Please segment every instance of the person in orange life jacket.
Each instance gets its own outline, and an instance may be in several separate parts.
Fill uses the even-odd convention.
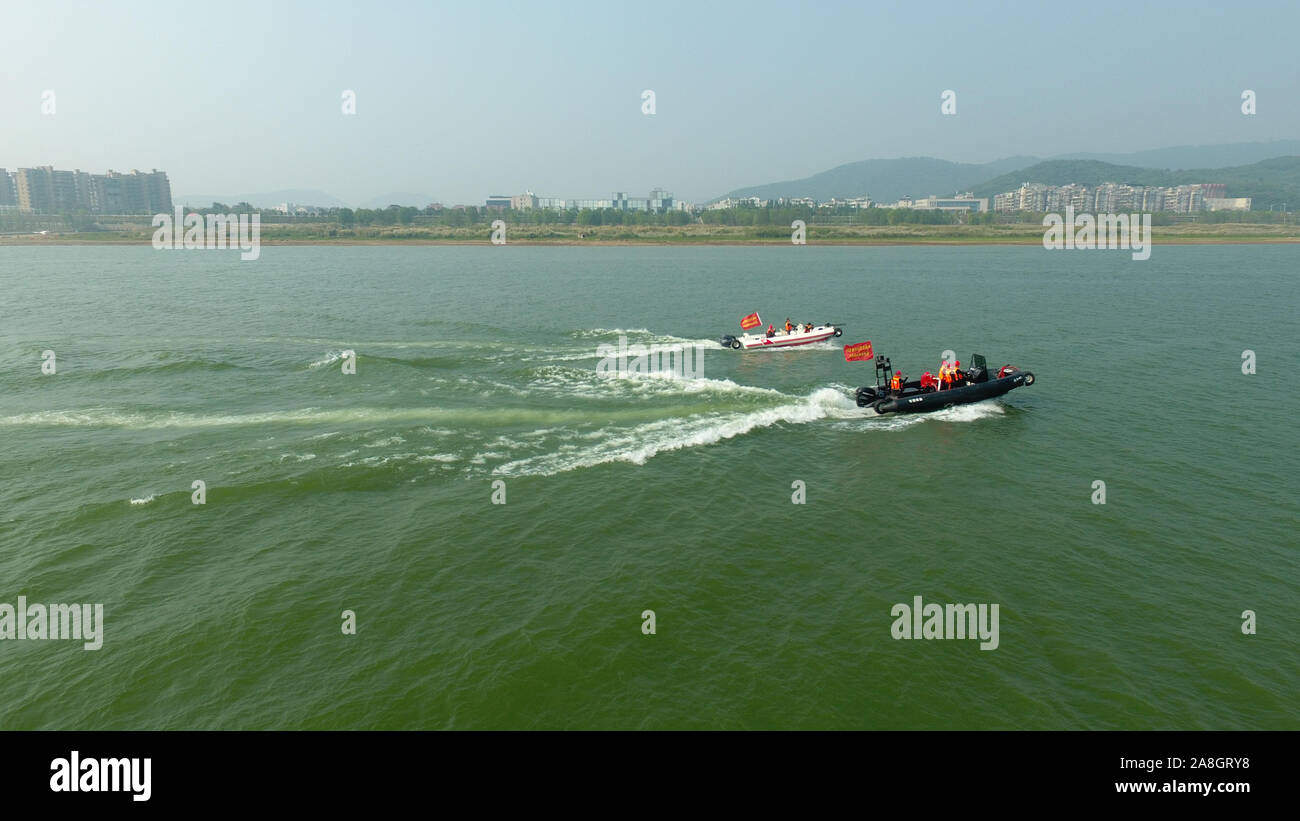
[[[793,329],[793,325],[788,316],[785,322],[785,331],[787,335],[791,334]]]
[[[891,391],[896,394],[901,394],[905,381],[905,377],[902,373],[896,371],[893,375],[890,384]]]
[[[948,390],[951,386],[951,373],[949,364],[945,361],[941,363],[939,371],[939,390]]]
[[[954,360],[951,370],[953,385],[953,387],[959,387],[965,381],[965,375],[960,368],[960,360]]]
[[[920,380],[920,386],[923,391],[933,390],[935,386],[935,380],[933,374],[927,370],[923,374]]]

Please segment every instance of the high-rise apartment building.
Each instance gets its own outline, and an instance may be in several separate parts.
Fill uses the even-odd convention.
[[[166,173],[155,170],[146,174],[134,170],[128,174],[111,171],[102,175],[76,171],[60,171],[48,166],[17,170],[12,177],[15,202],[19,210],[52,213],[82,211],[109,214],[147,214],[170,213],[173,208],[170,184]],[[0,206],[5,204],[5,181],[0,179]]]
[[[20,169],[15,173],[15,180],[19,209],[25,211],[54,211],[53,168],[47,167]]]
[[[9,208],[17,208],[18,204],[17,192],[13,174],[4,168],[0,168],[0,207]]]
[[[1225,202],[1226,184],[1210,183],[1183,185],[1173,187],[1139,186],[1106,182],[1092,188],[1076,184],[1053,186],[1026,182],[1020,189],[996,195],[994,199],[995,210],[1002,212],[1024,211],[1041,212],[1061,212],[1068,206],[1078,213],[1092,212],[1105,213],[1118,213],[1127,211],[1193,213],[1211,208],[1210,201]],[[1232,206],[1241,209],[1240,204]]]

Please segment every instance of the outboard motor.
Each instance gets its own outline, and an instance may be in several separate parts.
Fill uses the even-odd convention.
[[[883,355],[876,355],[874,361],[876,376],[876,387],[865,386],[858,388],[855,394],[855,400],[858,407],[866,407],[871,405],[879,399],[888,395],[888,387],[892,372],[892,364],[889,358]]]
[[[979,354],[972,354],[971,360],[972,364],[970,368],[966,371],[968,381],[972,384],[978,384],[987,382],[989,378],[987,363],[985,357]]]

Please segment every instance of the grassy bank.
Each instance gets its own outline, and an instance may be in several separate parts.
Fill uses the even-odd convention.
[[[507,226],[506,240],[511,244],[600,245],[629,244],[789,245],[790,231],[770,226],[727,226],[694,224],[683,226],[617,226],[533,225]],[[1027,223],[998,225],[915,225],[867,226],[861,225],[807,226],[808,244],[880,245],[933,244],[972,245],[999,244],[1041,244],[1045,228]],[[485,225],[452,228],[443,226],[400,226],[345,229],[329,224],[295,225],[262,224],[261,244],[490,244],[491,229]],[[1300,227],[1292,225],[1187,223],[1152,228],[1155,242],[1180,243],[1300,242]],[[151,242],[152,228],[144,224],[108,231],[2,235],[0,245],[135,244]]]

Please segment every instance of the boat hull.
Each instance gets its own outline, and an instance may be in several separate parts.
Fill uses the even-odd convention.
[[[842,328],[831,325],[816,326],[810,331],[787,334],[779,332],[770,337],[765,334],[743,334],[739,336],[725,336],[719,342],[725,347],[748,350],[768,348],[783,348],[800,346],[825,341],[842,335]]]
[[[915,413],[930,412],[1001,396],[1016,388],[1035,383],[1033,372],[1017,371],[1002,378],[941,391],[921,391],[918,381],[906,383],[901,396],[880,395],[875,388],[860,388],[855,399],[860,408],[870,406],[878,416],[889,413]]]

